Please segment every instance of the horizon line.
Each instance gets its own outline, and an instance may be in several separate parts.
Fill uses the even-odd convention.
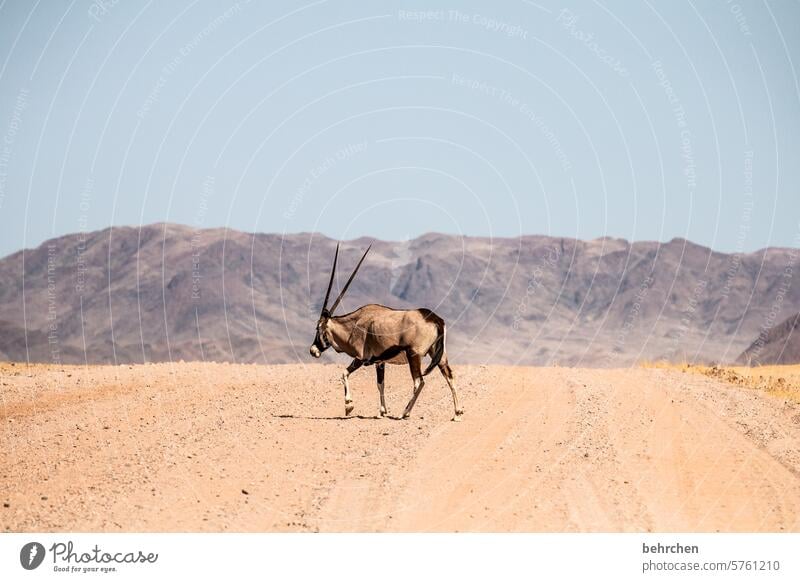
[[[730,251],[717,249],[681,236],[675,236],[666,241],[647,239],[634,240],[617,236],[607,235],[591,238],[551,234],[531,233],[508,236],[496,236],[448,233],[437,231],[428,231],[404,240],[383,239],[376,236],[363,235],[347,239],[336,238],[319,231],[275,232],[244,230],[228,226],[215,226],[191,225],[178,222],[158,221],[136,225],[126,224],[113,225],[91,230],[79,230],[51,236],[32,246],[23,246],[0,257],[2,261],[19,253],[32,252],[51,242],[59,239],[81,235],[94,235],[117,229],[135,229],[140,231],[156,227],[162,229],[173,227],[195,231],[223,230],[251,236],[273,236],[282,237],[317,236],[333,241],[346,242],[355,242],[361,240],[386,243],[399,243],[417,240],[425,237],[436,236],[471,239],[483,239],[491,241],[509,241],[527,238],[544,238],[566,240],[584,243],[593,243],[606,240],[622,242],[631,246],[646,244],[664,246],[678,242],[703,248],[714,253],[729,255],[750,255],[772,250],[785,251],[800,250],[800,247],[782,246],[764,246],[751,250]]]

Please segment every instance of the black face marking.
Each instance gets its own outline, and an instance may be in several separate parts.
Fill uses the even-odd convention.
[[[321,352],[322,352],[329,348],[331,344],[328,334],[327,329],[328,318],[323,316],[319,320],[317,324],[315,339],[312,345],[316,347]]]

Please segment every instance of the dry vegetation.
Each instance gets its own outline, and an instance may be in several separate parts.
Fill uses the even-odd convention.
[[[781,365],[752,367],[742,366],[708,366],[688,364],[675,364],[667,362],[646,363],[644,367],[677,370],[684,372],[699,374],[728,383],[761,391],[772,396],[800,403],[800,365]]]

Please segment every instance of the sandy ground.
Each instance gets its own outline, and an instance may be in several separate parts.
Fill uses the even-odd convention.
[[[345,418],[339,366],[252,366],[184,363],[117,367],[61,367],[0,364],[0,531],[795,531],[800,531],[800,403],[702,375],[663,369],[592,370],[563,368],[455,367],[466,413],[462,422],[453,424],[451,396],[441,377],[431,375],[409,421],[377,417],[378,397],[372,368],[358,371],[350,378],[356,406],[353,417]],[[392,414],[400,413],[412,391],[406,368],[387,368],[387,401]]]

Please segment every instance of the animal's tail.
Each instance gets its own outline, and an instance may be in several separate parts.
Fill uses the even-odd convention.
[[[435,347],[433,356],[429,365],[422,375],[426,376],[436,368],[440,362],[445,352],[446,334],[446,329],[445,322],[439,318],[436,322],[438,329],[438,335],[434,345]]]

